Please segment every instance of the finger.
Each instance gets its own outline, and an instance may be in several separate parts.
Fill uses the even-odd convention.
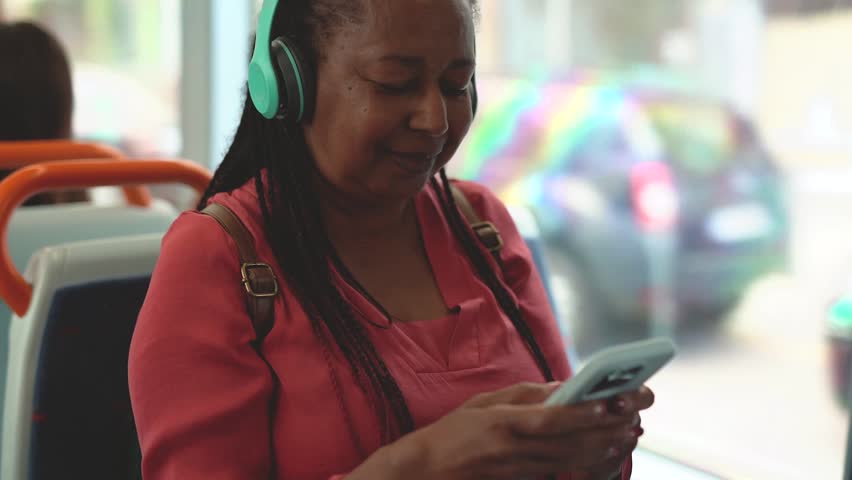
[[[473,397],[463,405],[466,407],[480,408],[504,404],[514,405],[529,404],[536,404],[542,402],[559,386],[559,382],[541,383],[524,382],[497,391],[480,394]]]
[[[626,457],[624,458],[617,458],[597,466],[591,467],[585,472],[586,476],[580,478],[605,478],[610,479],[622,477],[618,474],[621,472],[625,462]]]
[[[521,459],[510,461],[506,459],[501,460],[490,465],[488,470],[481,478],[515,480],[521,479],[544,478],[548,478],[561,473],[578,471],[579,467],[568,464],[564,461],[553,461],[530,458]]]
[[[642,386],[636,391],[618,395],[607,400],[607,407],[610,413],[618,415],[629,414],[638,411],[644,410],[650,407],[654,401],[654,394],[648,387]]]
[[[528,437],[516,437],[517,446],[516,451],[523,455],[559,458],[575,454],[594,463],[603,459],[608,449],[614,447],[620,451],[627,452],[635,448],[638,437],[643,432],[630,424],[621,424],[617,426],[581,431],[569,435]]]
[[[608,413],[604,402],[594,401],[575,405],[562,406],[528,405],[507,405],[500,407],[502,419],[510,431],[520,436],[555,436],[568,435],[585,430],[620,426],[625,427],[633,422],[633,417],[616,416]]]
[[[635,447],[635,439],[622,437],[613,432],[605,434],[589,435],[582,437],[577,436],[546,440],[540,439],[528,439],[517,445],[510,454],[501,456],[493,463],[501,473],[510,472],[523,477],[542,476],[553,473],[588,470],[601,471],[615,471]]]
[[[637,403],[639,410],[643,410],[649,408],[654,404],[655,400],[655,395],[653,391],[649,388],[643,385],[639,390],[637,394]]]
[[[504,478],[514,480],[520,479],[541,478],[561,473],[584,471],[598,471],[603,463],[594,464],[585,459],[576,456],[546,457],[531,455],[529,456],[515,456],[511,457],[505,456],[495,460],[489,464],[489,470],[483,477],[490,478]],[[621,458],[613,457],[605,462],[614,465],[622,464]]]

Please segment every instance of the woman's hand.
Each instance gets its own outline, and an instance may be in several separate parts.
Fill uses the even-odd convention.
[[[621,479],[621,471],[625,462],[637,445],[638,439],[644,432],[641,426],[641,419],[638,414],[641,405],[653,403],[653,393],[646,387],[641,387],[640,391],[616,397],[606,402],[609,411],[614,413],[635,411],[634,430],[637,434],[635,442],[623,451],[623,455],[603,464],[584,470],[572,472],[572,480],[608,480]]]
[[[543,406],[543,402],[558,385],[523,383],[496,392],[478,395],[440,420],[385,447],[351,474],[349,478],[359,478],[362,474],[376,478],[438,478],[451,480],[482,479],[518,479],[575,471],[585,479],[609,479],[618,473],[621,464],[635,447],[640,433],[638,411],[648,408],[653,402],[653,395],[648,388],[607,401],[596,401],[570,406]]]

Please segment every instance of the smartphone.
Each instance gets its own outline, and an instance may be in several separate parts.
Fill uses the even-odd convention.
[[[611,397],[623,393],[636,390],[640,387],[675,355],[676,349],[672,341],[667,338],[656,338],[647,340],[628,343],[604,349],[592,355],[575,375],[559,387],[546,401],[545,405],[567,405]]]

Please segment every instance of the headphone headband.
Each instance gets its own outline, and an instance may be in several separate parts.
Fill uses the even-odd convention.
[[[267,119],[281,118],[297,124],[311,117],[314,107],[316,89],[314,73],[309,63],[305,62],[297,43],[283,35],[271,41],[273,22],[280,0],[264,0],[261,6],[255,38],[255,43],[248,72],[248,85],[250,98],[257,111]],[[472,81],[471,106],[475,115],[478,102],[475,81]]]
[[[258,23],[254,48],[253,57],[264,61],[271,62],[270,49],[271,41],[270,37],[274,15],[279,0],[264,0],[259,15]]]
[[[248,74],[249,92],[254,105],[263,116],[270,119],[275,117],[279,108],[279,95],[276,77],[272,64],[270,35],[274,16],[279,0],[264,0],[260,11],[254,48]]]

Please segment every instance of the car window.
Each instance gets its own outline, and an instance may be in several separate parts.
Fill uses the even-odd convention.
[[[660,103],[648,107],[653,123],[670,154],[670,160],[680,169],[699,175],[713,173],[725,167],[734,157],[734,138],[729,117],[722,109],[690,105],[681,105],[674,103]]]

